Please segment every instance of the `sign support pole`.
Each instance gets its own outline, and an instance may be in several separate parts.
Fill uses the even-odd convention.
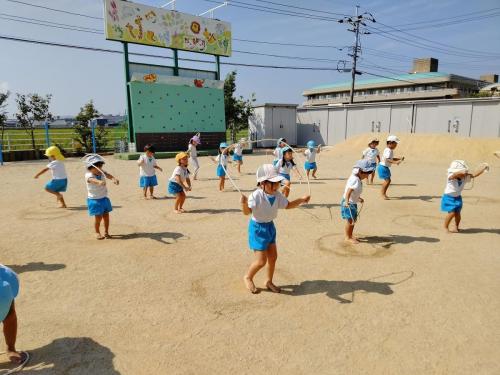
[[[127,116],[128,124],[129,142],[134,143],[135,138],[132,115],[132,108],[131,101],[129,84],[130,80],[130,75],[128,49],[128,42],[123,42],[124,66],[125,78],[127,102]]]
[[[220,68],[220,56],[218,55],[214,56],[216,57],[216,79],[219,80],[221,79]]]
[[[176,49],[173,50],[174,56],[174,76],[179,76],[179,67],[178,50]]]

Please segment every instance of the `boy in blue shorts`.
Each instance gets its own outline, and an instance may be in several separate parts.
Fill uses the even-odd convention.
[[[321,149],[321,145],[316,146],[315,141],[311,140],[307,142],[307,148],[304,152],[305,158],[306,160],[304,165],[304,169],[306,170],[307,177],[309,177],[309,174],[312,169],[313,173],[312,171],[312,177],[316,179],[317,166],[316,161],[316,155],[320,153]]]
[[[152,199],[157,199],[154,195],[154,187],[158,185],[157,178],[155,172],[156,169],[162,171],[164,171],[157,164],[156,160],[154,157],[155,153],[155,149],[153,145],[147,144],[144,148],[144,154],[140,155],[140,156],[137,162],[139,166],[140,170],[140,179],[139,184],[143,191],[144,199],[147,199],[147,191],[149,190],[151,200]]]
[[[391,173],[390,168],[392,164],[399,165],[404,159],[404,157],[400,158],[393,158],[393,150],[396,148],[400,141],[399,138],[394,135],[389,135],[387,139],[387,146],[384,151],[380,162],[377,169],[379,178],[384,180],[381,191],[382,197],[387,200],[390,198],[387,195],[387,191],[389,186],[391,182]]]

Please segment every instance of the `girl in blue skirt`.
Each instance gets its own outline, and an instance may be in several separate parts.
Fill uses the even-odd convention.
[[[317,166],[316,161],[316,155],[320,153],[321,149],[321,145],[316,146],[315,141],[311,140],[307,142],[307,149],[304,151],[304,155],[306,160],[304,165],[304,169],[306,170],[307,177],[309,177],[309,174],[312,169],[312,177],[316,179]]]
[[[59,203],[61,208],[65,208],[67,207],[65,203],[63,195],[61,193],[66,191],[68,182],[65,167],[63,163],[64,157],[57,146],[52,146],[47,148],[45,154],[50,161],[48,165],[34,176],[35,180],[41,175],[50,170],[52,175],[51,181],[46,184],[45,189],[48,193],[55,195],[57,200]]]
[[[362,180],[368,178],[374,171],[374,167],[370,161],[366,159],[362,159],[356,163],[349,178],[346,183],[344,194],[341,203],[341,217],[346,220],[345,231],[345,240],[354,244],[358,244],[359,242],[357,238],[353,236],[354,226],[358,217],[358,209],[357,202],[363,203],[365,201],[361,198],[362,186]]]
[[[257,170],[257,179],[258,187],[248,198],[242,194],[241,201],[243,215],[252,215],[248,228],[249,246],[255,255],[255,260],[250,266],[244,278],[245,285],[251,293],[255,294],[259,292],[254,283],[253,279],[257,272],[267,264],[268,266],[266,288],[273,292],[278,293],[282,290],[273,283],[273,277],[277,258],[276,229],[274,225],[273,220],[277,217],[278,209],[291,209],[309,201],[311,196],[306,196],[289,202],[286,197],[279,192],[280,183],[283,179],[283,176],[279,175],[272,164],[265,164]]]
[[[225,179],[229,156],[229,152],[233,146],[228,146],[226,142],[221,142],[218,151],[218,155],[216,159],[217,167],[216,173],[219,179],[219,191],[224,191]]]
[[[394,158],[393,153],[400,141],[399,138],[394,135],[388,135],[386,142],[387,146],[382,154],[382,158],[379,164],[377,169],[379,178],[383,180],[381,192],[383,198],[388,200],[387,191],[390,185],[391,181],[391,172],[390,168],[393,164],[398,165],[404,160],[404,157],[400,158]]]
[[[449,233],[455,233],[459,232],[459,226],[461,219],[461,212],[463,205],[461,194],[464,188],[466,182],[468,182],[482,174],[489,169],[487,165],[477,173],[473,174],[469,173],[469,169],[465,161],[461,160],[453,160],[447,172],[448,174],[447,182],[441,202],[441,211],[448,213],[444,222],[444,228]],[[449,225],[453,218],[455,222],[456,228],[449,229]]]
[[[162,168],[158,166],[155,157],[155,149],[153,145],[147,144],[144,148],[144,154],[140,155],[140,156],[137,162],[140,169],[140,175],[139,186],[143,189],[143,193],[144,199],[147,199],[147,191],[149,190],[151,200],[152,199],[157,199],[154,195],[154,187],[158,185],[155,169],[162,171]]]
[[[185,212],[183,205],[186,199],[186,195],[184,191],[191,191],[191,182],[189,177],[190,173],[188,169],[188,160],[189,154],[182,152],[177,154],[175,158],[178,165],[174,170],[172,175],[169,181],[168,190],[169,194],[175,195],[176,199],[174,208],[174,212],[179,214]]]

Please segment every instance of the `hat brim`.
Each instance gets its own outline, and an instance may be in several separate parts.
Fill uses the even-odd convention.
[[[263,178],[258,180],[259,183],[266,181],[275,182],[279,182],[285,179],[283,176],[279,175],[276,176],[271,178]]]
[[[468,171],[468,169],[464,168],[457,169],[455,168],[449,168],[448,171],[448,173],[453,173],[464,172],[464,173]]]

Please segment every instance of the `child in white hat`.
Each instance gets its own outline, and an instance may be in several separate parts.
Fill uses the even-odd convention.
[[[200,136],[196,135],[190,139],[188,147],[189,161],[189,162],[193,167],[194,168],[193,175],[193,180],[197,180],[197,175],[200,167],[199,164],[197,157],[197,146],[201,144]]]
[[[155,147],[151,144],[147,144],[144,148],[144,154],[140,155],[140,156],[137,162],[140,170],[139,171],[140,174],[139,185],[143,190],[144,199],[147,199],[147,193],[149,189],[150,199],[157,199],[154,195],[154,187],[158,185],[156,174],[156,169],[163,171],[161,167],[159,167],[154,156],[155,156]]]
[[[101,240],[105,238],[111,238],[109,231],[109,225],[110,223],[109,214],[112,210],[111,202],[107,196],[106,178],[112,180],[114,184],[119,185],[119,180],[110,174],[102,170],[102,168],[105,163],[104,159],[98,155],[90,155],[85,161],[87,168],[87,173],[85,174],[85,178],[88,194],[87,202],[89,215],[95,217],[94,226],[97,240]],[[100,228],[101,221],[104,221],[104,236],[101,235]]]
[[[367,148],[363,151],[362,155],[362,159],[367,159],[376,170],[377,164],[377,162],[380,163],[380,158],[379,151],[377,147],[379,145],[379,141],[377,138],[373,138],[369,143]],[[375,173],[373,173],[367,178],[367,182],[373,184],[373,181]]]
[[[176,155],[175,159],[177,163],[177,167],[175,168],[171,177],[169,180],[168,189],[168,193],[176,196],[176,199],[174,207],[174,212],[178,214],[185,212],[183,205],[186,199],[186,195],[184,191],[191,191],[191,182],[189,177],[190,173],[188,169],[188,154],[184,152],[181,152]]]
[[[50,170],[52,175],[52,179],[46,184],[45,189],[48,193],[55,195],[57,200],[60,204],[61,209],[67,207],[65,203],[63,195],[61,193],[66,191],[68,182],[65,167],[63,162],[64,157],[61,153],[60,149],[56,146],[52,146],[46,149],[45,154],[48,158],[50,162],[48,163],[46,167],[36,174],[34,177],[36,179],[41,175]]]
[[[404,157],[400,158],[393,158],[393,152],[394,150],[400,142],[399,138],[394,135],[389,135],[386,140],[387,146],[384,151],[380,162],[377,169],[378,173],[380,179],[384,180],[381,191],[382,197],[386,200],[390,198],[387,195],[387,191],[391,182],[391,173],[390,168],[392,164],[399,165],[404,159]]]
[[[237,167],[237,171],[241,174],[241,166],[243,163],[243,145],[245,141],[246,140],[242,139],[239,142],[234,145],[233,162],[235,162]]]
[[[305,160],[304,168],[308,178],[311,170],[312,170],[312,177],[316,179],[317,166],[316,159],[316,155],[320,153],[321,149],[321,145],[316,146],[316,145],[315,141],[311,140],[307,142],[307,148],[304,152]]]
[[[464,160],[455,160],[451,162],[447,172],[448,174],[447,182],[441,202],[441,211],[448,213],[444,222],[444,228],[449,233],[455,233],[459,232],[459,226],[461,219],[461,212],[463,205],[461,193],[463,190],[466,182],[468,182],[473,178],[475,178],[482,174],[489,169],[487,165],[477,173],[469,173],[469,168]],[[454,219],[456,227],[455,229],[449,229],[449,226],[452,219]]]
[[[257,177],[258,187],[248,198],[242,194],[241,201],[243,214],[246,215],[252,214],[248,228],[249,246],[255,255],[255,260],[250,266],[244,278],[245,285],[251,293],[255,294],[259,292],[254,283],[253,279],[257,272],[267,264],[268,268],[266,288],[273,292],[278,293],[282,290],[273,283],[273,277],[277,258],[276,231],[273,221],[277,216],[279,209],[291,209],[309,201],[311,196],[305,196],[296,200],[289,202],[285,196],[279,192],[280,183],[283,179],[283,176],[279,175],[272,164],[263,164],[257,171]]]
[[[353,235],[354,226],[358,217],[358,209],[357,202],[363,203],[365,201],[361,198],[362,188],[362,180],[369,177],[373,173],[375,168],[368,159],[361,159],[354,165],[351,176],[347,180],[341,204],[341,217],[346,220],[345,231],[345,240],[357,245],[359,242]]]

